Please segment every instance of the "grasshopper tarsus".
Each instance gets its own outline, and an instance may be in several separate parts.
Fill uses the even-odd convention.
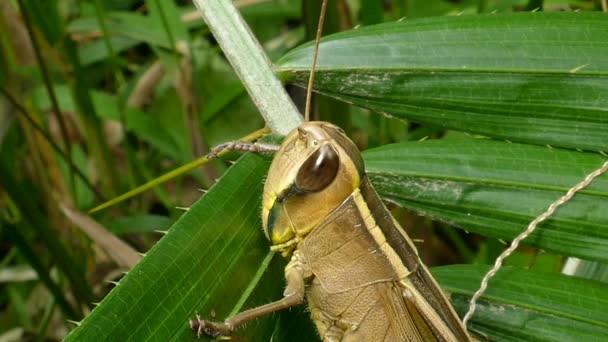
[[[225,151],[250,152],[259,153],[275,153],[279,150],[280,146],[271,144],[256,142],[231,141],[215,146],[206,156],[207,159],[210,160],[217,158],[220,152]]]
[[[213,322],[201,319],[197,314],[196,319],[189,320],[190,329],[197,334],[197,337],[205,336],[215,338],[232,335],[233,329],[232,325],[221,322]]]

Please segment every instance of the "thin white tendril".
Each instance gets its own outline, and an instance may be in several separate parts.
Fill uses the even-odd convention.
[[[467,323],[474,313],[476,309],[476,302],[488,287],[488,282],[500,269],[505,258],[512,254],[518,246],[520,242],[526,238],[536,229],[537,225],[551,217],[558,207],[567,202],[580,190],[586,187],[596,178],[608,170],[608,160],[601,167],[587,175],[585,179],[568,190],[568,192],[550,205],[546,211],[534,219],[528,226],[526,230],[521,233],[514,239],[509,247],[498,256],[492,268],[486,274],[482,280],[479,288],[471,298],[469,304],[469,308],[463,320],[463,324],[466,328]]]
[[[320,15],[318,24],[317,29],[313,54],[313,58],[308,82],[306,98],[305,109],[305,121],[309,121],[310,117],[310,111],[313,85],[319,45],[319,41],[322,34],[323,26],[325,18],[326,8],[328,0],[324,0],[321,7]]]

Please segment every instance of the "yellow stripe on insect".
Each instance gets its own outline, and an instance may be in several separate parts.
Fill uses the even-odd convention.
[[[387,241],[385,236],[377,224],[365,200],[362,196],[360,190],[356,189],[352,195],[355,203],[364,221],[366,227],[381,250],[390,262],[391,266],[400,279],[407,277],[411,271],[402,263],[401,259]]]

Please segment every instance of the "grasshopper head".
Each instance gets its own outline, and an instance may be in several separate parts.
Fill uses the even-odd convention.
[[[330,212],[346,199],[359,185],[364,173],[364,167],[359,151],[350,139],[346,137],[341,129],[329,123],[323,122],[306,122],[288,134],[272,162],[264,188],[262,217],[265,234],[277,249],[287,254]]]

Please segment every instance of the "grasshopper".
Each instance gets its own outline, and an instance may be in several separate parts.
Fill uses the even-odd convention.
[[[220,149],[227,149],[275,154],[264,188],[262,218],[265,235],[273,244],[272,249],[291,259],[285,269],[286,286],[283,299],[242,312],[222,322],[212,322],[197,318],[189,323],[194,332],[212,337],[230,336],[239,325],[261,316],[307,302],[312,317],[322,341],[471,341],[470,337],[446,297],[421,260],[413,243],[383,204],[366,175],[363,161],[358,149],[339,127],[326,122],[312,122],[308,121],[293,130],[279,146],[257,143],[228,143],[220,146],[211,153],[212,158]],[[314,75],[316,51],[310,75]],[[319,43],[320,27],[315,44]]]

